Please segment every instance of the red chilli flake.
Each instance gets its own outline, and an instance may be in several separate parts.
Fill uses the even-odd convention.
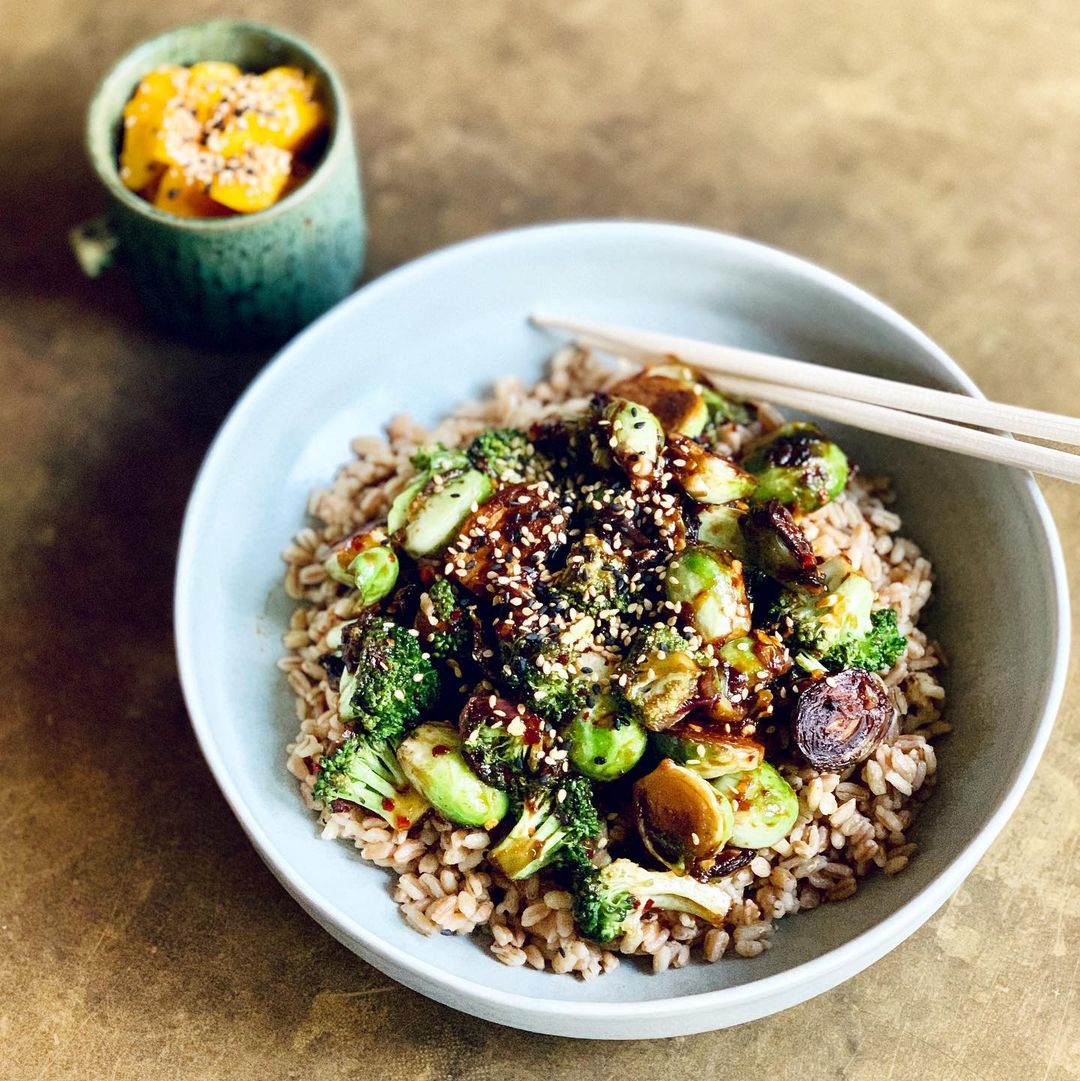
[[[386,797],[381,802],[382,809],[388,812],[393,811],[396,805],[393,799]]]
[[[450,749],[447,745],[439,744],[432,748],[432,756],[441,756],[449,753]]]

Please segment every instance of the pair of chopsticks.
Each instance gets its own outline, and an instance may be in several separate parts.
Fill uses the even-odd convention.
[[[921,444],[1032,471],[1080,484],[1080,455],[1009,438],[1004,432],[1080,447],[1080,419],[825,367],[736,347],[614,325],[573,321],[536,313],[532,323],[549,331],[569,333],[582,345],[631,359],[650,360],[673,358],[711,376],[719,388],[741,398],[765,400],[840,423]]]

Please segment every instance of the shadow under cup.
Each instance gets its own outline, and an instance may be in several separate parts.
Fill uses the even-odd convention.
[[[175,29],[136,47],[114,66],[95,93],[88,114],[87,143],[90,160],[109,197],[108,222],[141,300],[154,320],[166,331],[191,340],[238,345],[283,341],[351,292],[363,267],[366,233],[357,161],[348,110],[340,80],[325,60],[302,42],[282,32],[249,23],[219,21]],[[261,71],[280,65],[293,65],[314,76],[330,117],[329,136],[310,176],[286,197],[266,210],[224,218],[186,218],[158,209],[124,186],[117,171],[124,108],[144,74],[163,64],[190,65],[201,60],[229,61],[246,71]]]

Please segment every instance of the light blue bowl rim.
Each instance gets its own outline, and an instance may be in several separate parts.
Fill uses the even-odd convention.
[[[933,357],[971,396],[984,397],[978,387],[952,359],[923,332],[879,300],[830,271],[778,249],[736,236],[697,227],[662,222],[601,220],[535,225],[481,236],[427,254],[386,274],[324,314],[286,346],[250,385],[234,407],[208,451],[192,491],[182,529],[175,582],[174,628],[183,694],[199,744],[217,782],[247,835],[288,891],[321,920],[362,944],[372,955],[448,991],[501,1011],[507,1007],[547,1018],[658,1018],[707,1009],[722,1017],[726,1007],[780,997],[803,985],[833,986],[838,970],[849,969],[852,974],[914,932],[953,894],[1003,828],[1027,788],[1047,742],[1063,696],[1070,649],[1070,604],[1064,558],[1055,524],[1035,480],[1029,475],[1023,480],[1049,547],[1054,586],[1055,648],[1051,683],[1030,747],[1016,779],[972,842],[934,879],[891,915],[828,953],[756,981],[710,991],[634,1003],[592,1003],[495,991],[481,982],[463,977],[388,944],[331,903],[313,892],[276,847],[273,837],[256,822],[217,752],[211,732],[211,719],[202,704],[191,645],[193,612],[188,585],[195,577],[195,540],[214,507],[208,496],[212,474],[219,460],[228,457],[231,443],[242,436],[246,415],[274,393],[303,353],[286,356],[296,343],[318,334],[344,315],[357,296],[374,294],[408,277],[477,250],[513,248],[523,237],[561,240],[575,232],[583,243],[607,233],[627,240],[664,239],[701,244],[764,261],[842,295],[913,340]]]

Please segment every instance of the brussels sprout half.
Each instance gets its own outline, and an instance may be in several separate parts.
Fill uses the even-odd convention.
[[[709,408],[700,388],[689,368],[678,364],[666,364],[649,368],[616,384],[611,392],[648,409],[659,421],[664,431],[694,437],[700,435],[709,421]]]
[[[667,598],[674,603],[688,605],[691,611],[691,621],[694,628],[706,641],[719,642],[731,637],[749,634],[751,627],[751,612],[743,575],[742,564],[727,552],[702,544],[686,547],[668,563],[665,583]]]
[[[841,448],[831,441],[812,423],[792,422],[782,426],[751,450],[742,461],[742,466],[755,475],[758,481],[751,498],[756,502],[765,502],[774,499],[787,506],[805,512],[816,510],[835,499],[843,490],[849,477],[849,462]]]
[[[601,434],[596,446],[596,462],[605,467],[610,456],[627,473],[632,487],[641,490],[649,487],[653,482],[660,464],[665,443],[664,430],[655,415],[645,406],[621,397],[612,397],[604,407],[601,419]]]
[[[651,773],[636,782],[633,793],[635,818],[643,844],[654,857],[672,870],[687,874],[705,871],[730,838],[734,823],[734,810],[729,800],[720,796],[712,786],[697,774],[665,758]]]
[[[392,591],[397,581],[399,568],[398,559],[381,526],[359,531],[336,545],[323,564],[328,577],[359,591],[359,607],[368,607],[376,603]]]
[[[748,551],[741,524],[745,514],[745,505],[719,505],[715,506],[702,506],[699,513],[697,534],[700,542],[729,552],[740,561],[746,562]]]
[[[478,505],[485,502],[493,493],[494,487],[487,475],[474,468],[446,476],[438,475],[428,480],[413,496],[404,512],[404,521],[400,529],[402,546],[408,554],[416,558],[431,554],[447,546],[459,531],[463,523]]]
[[[755,490],[757,482],[755,477],[729,459],[712,453],[693,440],[673,433],[668,439],[668,466],[674,479],[692,499],[702,504],[719,505],[746,498]]]
[[[447,820],[459,825],[491,829],[505,816],[509,808],[509,800],[506,793],[484,783],[467,765],[461,753],[461,740],[456,728],[440,723],[425,723],[417,727],[399,746],[397,752],[398,762],[411,783]]]
[[[711,730],[691,722],[687,722],[665,732],[655,733],[651,737],[658,753],[708,780],[732,773],[739,773],[754,769],[763,761],[764,749],[761,744],[749,739],[732,737],[716,730]]]
[[[755,769],[745,772],[724,775],[712,782],[714,788],[731,802],[734,808],[734,822],[730,842],[739,848],[754,849],[767,848],[778,842],[790,832],[799,814],[798,797],[792,788],[773,766],[763,761]]]
[[[631,770],[643,756],[647,743],[646,730],[636,719],[620,716],[611,695],[601,695],[594,703],[585,707],[571,722],[563,735],[569,745],[569,759],[578,771],[593,780],[604,782],[614,780]]]

